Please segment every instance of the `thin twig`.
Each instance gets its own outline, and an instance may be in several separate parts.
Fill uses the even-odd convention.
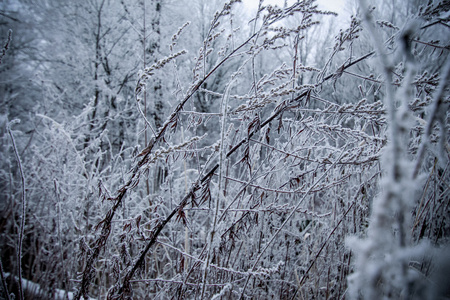
[[[12,30],[10,29],[9,28],[7,40],[4,45],[2,51],[2,53],[0,55],[0,65],[2,62],[2,60],[4,56],[5,56],[7,51],[9,48],[10,43],[12,38]]]
[[[429,117],[423,138],[422,137],[422,142],[418,151],[416,162],[413,173],[413,179],[417,178],[418,173],[421,166],[425,151],[428,145],[431,133],[433,128],[434,122],[438,120],[438,117],[445,118],[445,115],[441,115],[441,111],[445,113],[448,109],[441,109],[444,104],[443,98],[446,88],[449,84],[448,81],[450,74],[450,59],[444,66],[440,82],[434,97],[430,116]],[[443,135],[440,139],[446,139]]]
[[[1,277],[2,285],[4,292],[4,294],[7,300],[11,300],[7,285],[5,276],[4,275],[3,267],[1,259],[0,260],[0,273]]]
[[[24,232],[25,223],[26,203],[26,198],[25,179],[22,165],[18,151],[16,145],[14,137],[11,131],[11,125],[20,122],[20,120],[12,120],[7,126],[7,130],[10,136],[13,147],[14,152],[16,157],[19,169],[21,179],[22,183],[22,211],[20,227],[19,232],[19,237],[17,254],[18,266],[18,271],[19,299],[23,300],[24,298],[22,282],[22,247]]]
[[[227,117],[228,105],[229,96],[230,90],[235,79],[232,79],[229,83],[222,98],[221,105],[222,120],[221,129],[221,134],[219,156],[219,164],[218,173],[219,171],[217,198],[216,197],[215,209],[212,227],[210,234],[210,238],[207,252],[206,263],[204,270],[203,279],[203,283],[201,297],[203,300],[206,286],[207,275],[208,267],[210,263],[210,259],[217,224],[220,204],[221,199],[225,197],[222,191],[223,166],[224,160],[223,158],[225,150],[225,137]]]

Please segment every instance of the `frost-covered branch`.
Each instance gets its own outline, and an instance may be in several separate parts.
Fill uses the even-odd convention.
[[[441,142],[441,149],[439,149],[441,152],[446,151],[444,145],[447,143],[445,125],[445,114],[448,110],[448,104],[446,104],[444,100],[445,94],[445,90],[448,85],[450,74],[450,60],[448,60],[446,64],[442,67],[441,77],[439,85],[436,92],[435,92],[429,117],[427,121],[425,130],[420,147],[417,153],[417,157],[416,162],[413,173],[413,178],[417,178],[425,153],[427,147],[428,147],[434,123],[437,121],[441,128],[441,134],[440,138]],[[444,160],[442,153],[441,156],[441,160]]]
[[[22,164],[16,144],[14,137],[11,130],[11,125],[20,122],[19,120],[14,120],[7,124],[7,130],[9,134],[19,169],[20,176],[22,185],[22,191],[21,204],[22,210],[20,216],[21,221],[19,227],[19,237],[17,247],[17,255],[18,271],[19,299],[24,299],[24,290],[22,284],[22,251],[24,236],[25,225],[26,219],[26,192],[25,177]]]

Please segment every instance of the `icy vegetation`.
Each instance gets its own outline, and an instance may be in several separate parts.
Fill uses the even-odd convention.
[[[450,297],[450,241],[449,53],[450,4],[446,1],[346,1],[346,9],[352,12],[350,19],[336,21],[336,13],[320,10],[315,0],[258,2],[258,9],[249,14],[241,1],[197,0],[129,0],[115,1],[7,0],[0,3],[1,17],[0,88],[0,186],[1,298],[10,299],[432,299]]]

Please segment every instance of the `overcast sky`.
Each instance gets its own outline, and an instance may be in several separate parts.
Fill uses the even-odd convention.
[[[345,4],[346,0],[317,0],[319,7],[320,8],[324,10],[328,10],[336,12],[343,17],[348,17],[348,11],[345,7]],[[257,6],[258,6],[259,0],[243,0],[243,4],[247,6],[249,10],[256,10]],[[284,5],[285,0],[265,0],[266,5],[267,4],[276,4],[281,7]],[[289,3],[293,2],[293,0],[288,0]]]

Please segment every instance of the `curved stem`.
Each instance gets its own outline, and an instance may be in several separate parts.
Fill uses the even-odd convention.
[[[26,213],[26,196],[25,179],[22,165],[21,161],[16,145],[14,137],[11,131],[11,124],[18,123],[20,120],[12,120],[7,126],[7,130],[10,136],[13,147],[14,152],[16,157],[19,169],[22,185],[22,205],[21,220],[19,232],[19,239],[17,249],[18,271],[19,299],[23,300],[24,298],[22,282],[22,246],[24,234],[25,221]]]

